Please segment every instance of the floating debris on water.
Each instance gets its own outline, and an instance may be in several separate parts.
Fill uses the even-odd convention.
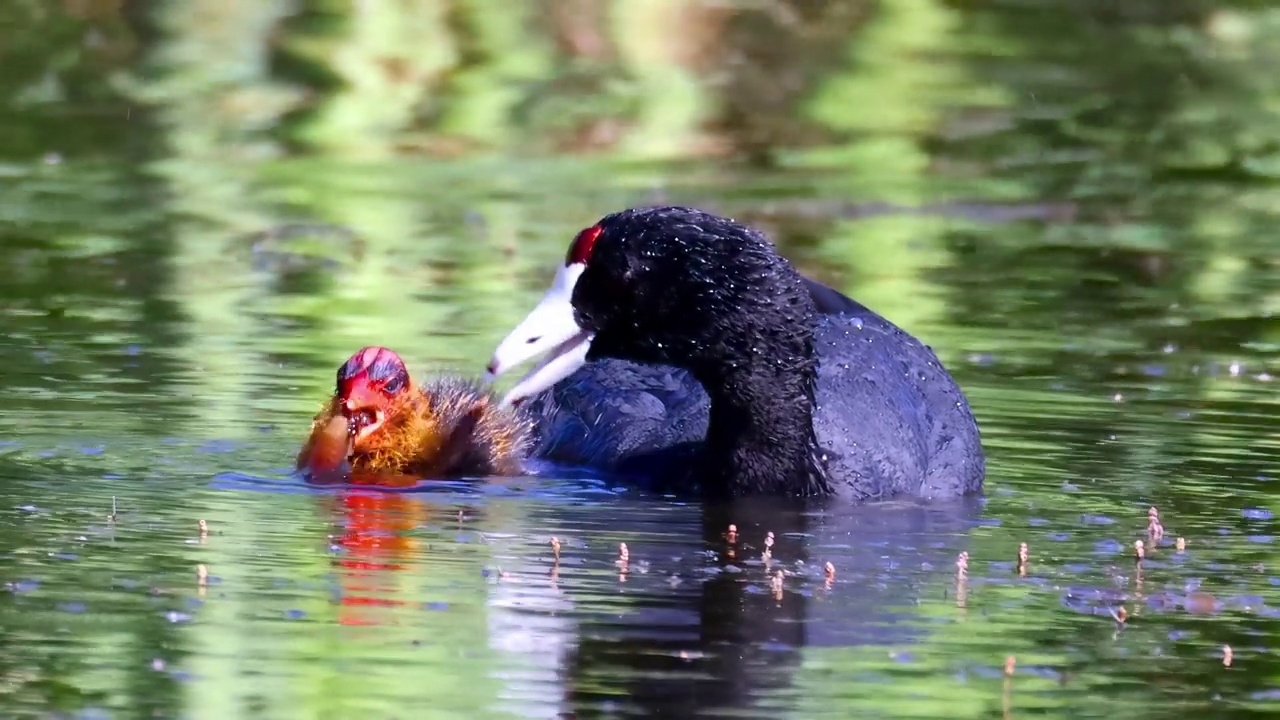
[[[1159,514],[1156,506],[1151,506],[1148,512],[1148,535],[1154,548],[1164,536],[1165,532],[1159,518]]]
[[[963,551],[957,556],[956,566],[957,570],[955,594],[957,607],[964,608],[967,602],[967,580],[969,556],[968,551]]]

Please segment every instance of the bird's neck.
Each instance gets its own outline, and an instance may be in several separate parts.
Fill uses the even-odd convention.
[[[712,494],[736,496],[759,494],[806,496],[829,494],[830,489],[818,465],[818,451],[813,421],[816,360],[804,358],[762,367],[739,367],[714,377],[700,378],[710,397],[710,415],[701,473],[701,484]]]

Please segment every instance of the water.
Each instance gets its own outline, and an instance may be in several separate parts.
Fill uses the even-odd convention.
[[[545,25],[487,1],[456,3],[453,17],[377,3],[357,17],[313,3],[209,3],[190,0],[122,10],[113,2],[11,3],[0,10],[0,94],[0,313],[0,713],[7,717],[1016,717],[1260,717],[1275,712],[1280,690],[1273,647],[1280,601],[1276,554],[1280,429],[1276,420],[1277,324],[1274,31],[1280,15],[1260,3],[932,3],[615,4],[612,17],[566,11]],[[536,300],[574,232],[610,209],[651,201],[693,202],[767,229],[804,271],[845,290],[931,343],[969,394],[989,452],[988,495],[970,504],[857,508],[746,501],[719,507],[645,496],[591,477],[431,485],[416,492],[310,491],[287,477],[294,454],[342,359],[365,343],[387,344],[409,359],[411,371],[479,374],[493,346]],[[1146,525],[1154,505],[1166,531],[1154,547]]]

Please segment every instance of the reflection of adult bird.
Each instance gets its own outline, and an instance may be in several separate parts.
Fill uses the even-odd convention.
[[[813,648],[905,648],[928,639],[929,624],[917,617],[919,600],[942,595],[954,578],[954,562],[980,509],[976,498],[920,503],[911,501],[850,506],[839,500],[787,500],[757,496],[706,504],[672,503],[653,498],[599,500],[551,490],[551,495],[466,495],[388,491],[347,487],[330,497],[343,553],[336,559],[343,623],[426,627],[452,622],[445,613],[423,613],[423,604],[440,597],[421,588],[421,579],[435,575],[426,549],[437,535],[446,547],[460,499],[467,504],[466,525],[483,533],[485,562],[501,569],[501,579],[492,573],[485,602],[489,649],[494,652],[504,700],[528,717],[653,716],[696,717],[753,707],[762,695],[795,688],[803,654]],[[562,537],[561,561],[553,568],[547,535]],[[769,585],[778,569],[786,570],[780,602]],[[760,561],[766,532],[775,536],[768,567]],[[837,569],[834,584],[824,588],[823,566],[828,561]],[[618,568],[618,542],[629,545],[629,564]],[[374,487],[388,483],[386,476],[367,476]],[[736,526],[736,542],[724,537],[730,525]]]
[[[931,350],[888,321],[832,289],[802,277],[762,234],[726,219],[688,208],[631,209],[607,216],[578,235],[544,300],[500,343],[488,367],[491,378],[540,353],[549,356],[508,395],[523,402],[537,422],[538,454],[555,461],[627,473],[681,492],[698,487],[714,495],[780,494],[814,496],[834,495],[860,500],[896,496],[949,497],[981,491],[985,465],[978,430],[962,392]]]
[[[979,503],[970,499],[928,504],[876,504],[853,508],[802,508],[798,502],[746,497],[723,505],[700,507],[650,503],[584,507],[558,519],[565,526],[600,524],[592,518],[607,513],[612,536],[627,540],[631,565],[649,561],[648,573],[631,572],[616,592],[575,588],[567,575],[561,585],[573,599],[577,641],[563,671],[566,709],[574,717],[692,717],[736,715],[730,711],[751,708],[764,695],[794,687],[803,654],[815,648],[906,648],[928,640],[929,623],[919,615],[918,601],[927,597],[941,598],[955,578],[955,558],[968,544],[968,531],[979,514]],[[593,541],[589,565],[608,569],[616,554],[616,544]],[[759,562],[767,531],[776,537],[768,569]],[[769,582],[778,569],[786,569],[781,600],[776,600]],[[732,556],[724,533],[730,524],[736,525],[738,542]],[[828,561],[837,569],[831,588],[824,588],[823,566]],[[719,558],[707,564],[707,549],[715,550]],[[670,582],[673,569],[682,581]]]

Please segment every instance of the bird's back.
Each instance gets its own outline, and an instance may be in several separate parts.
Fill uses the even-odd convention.
[[[905,495],[933,498],[967,494],[980,489],[985,468],[978,430],[964,395],[930,348],[888,321],[866,310],[819,318],[814,344],[820,360],[813,425],[831,483],[840,494],[859,499]]]
[[[536,441],[533,455],[553,462],[613,470],[642,455],[659,463],[664,451],[700,442],[705,436],[709,417],[709,399],[701,385],[686,371],[668,366],[641,364],[617,359],[604,359],[590,362],[550,389],[526,401],[524,407],[534,420]]]

